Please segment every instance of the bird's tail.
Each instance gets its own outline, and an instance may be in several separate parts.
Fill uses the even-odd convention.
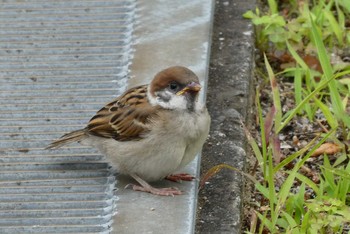
[[[44,149],[56,149],[68,144],[70,144],[74,142],[78,142],[82,140],[87,137],[85,130],[86,129],[80,129],[66,134],[62,136],[62,137],[55,141],[54,141]]]

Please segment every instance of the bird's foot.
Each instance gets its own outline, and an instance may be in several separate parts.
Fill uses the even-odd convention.
[[[177,188],[172,187],[168,188],[155,188],[142,179],[137,175],[135,174],[131,174],[131,176],[141,185],[135,185],[131,184],[134,191],[138,191],[147,192],[156,195],[165,196],[169,196],[180,195],[183,193]],[[128,187],[129,185],[125,186]]]
[[[191,181],[195,179],[195,177],[189,174],[185,173],[181,173],[179,174],[172,174],[166,177],[166,179],[174,182],[189,181]]]
[[[170,196],[181,195],[182,193],[179,189],[174,187],[166,188],[155,188],[151,186],[147,187],[149,186],[145,187],[136,185],[132,185],[132,187],[134,191],[138,191],[147,192],[155,195],[164,196]]]

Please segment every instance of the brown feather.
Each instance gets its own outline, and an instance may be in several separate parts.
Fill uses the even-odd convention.
[[[68,144],[79,141],[83,139],[87,136],[86,134],[86,130],[84,129],[79,129],[81,130],[77,130],[64,135],[59,139],[51,143],[49,143],[51,144],[44,149],[56,149]]]
[[[148,132],[149,132],[151,120],[157,117],[156,113],[159,107],[155,107],[150,105],[147,100],[147,85],[143,85],[131,89],[102,108],[90,121],[87,127],[87,133],[89,134],[106,138],[112,138],[119,141],[139,140]]]
[[[190,70],[184,67],[174,66],[157,73],[149,86],[147,85],[138,86],[130,89],[120,96],[107,104],[97,112],[95,116],[91,118],[86,128],[69,133],[63,136],[59,139],[50,144],[47,148],[50,149],[58,148],[67,144],[83,140],[91,135],[106,138],[111,138],[120,141],[133,141],[142,139],[152,128],[154,123],[159,119],[162,111],[170,111],[158,106],[154,106],[150,104],[147,96],[148,92],[152,98],[157,98],[157,92],[167,89],[171,83],[176,82],[182,87],[182,91],[178,92],[181,95],[189,90],[195,91],[193,101],[197,95],[199,90],[192,89],[187,85],[194,83],[199,85],[198,77]]]

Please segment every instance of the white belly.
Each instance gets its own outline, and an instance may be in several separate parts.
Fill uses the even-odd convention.
[[[129,141],[119,142],[113,139],[102,138],[92,136],[87,139],[90,145],[93,145],[106,155],[113,167],[121,174],[128,174],[135,173],[143,179],[147,181],[154,181],[162,179],[168,175],[180,169],[192,161],[201,148],[209,132],[210,118],[206,111],[190,118],[180,115],[168,116],[167,121],[163,121],[163,126],[159,129],[154,128],[144,139],[137,141]],[[169,121],[170,118],[174,121]]]

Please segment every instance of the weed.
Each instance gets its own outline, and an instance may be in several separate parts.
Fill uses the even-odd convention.
[[[256,44],[264,58],[264,67],[270,84],[271,94],[270,108],[266,111],[266,103],[263,108],[260,98],[262,89],[256,89],[256,107],[260,132],[254,136],[245,128],[247,138],[257,161],[259,172],[256,177],[240,172],[253,181],[256,193],[261,197],[259,206],[256,206],[248,233],[342,233],[350,230],[350,163],[348,152],[350,137],[350,122],[348,101],[350,89],[350,64],[332,62],[330,54],[350,46],[350,5],[348,0],[281,1],[267,0],[269,11],[263,12],[258,8],[254,11],[249,11],[244,14],[245,18],[251,19],[256,29]],[[310,136],[304,145],[286,154],[282,151],[283,135],[298,119],[308,119],[309,123],[318,123],[321,127],[319,132],[308,132],[304,134]],[[293,83],[294,106],[287,108],[283,106],[283,96],[280,90],[280,84],[287,77],[291,78]],[[222,164],[209,171],[204,180],[207,180],[224,168],[238,171],[231,166]],[[335,145],[337,155],[330,160],[327,150],[316,152],[330,145]],[[271,66],[270,61],[276,59],[284,66]],[[313,156],[321,158],[314,161],[311,170],[308,165]],[[276,56],[276,50],[283,51],[282,56]]]

